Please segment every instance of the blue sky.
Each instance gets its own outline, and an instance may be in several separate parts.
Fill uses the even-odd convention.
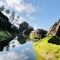
[[[1,0],[0,1],[1,2],[7,7],[5,8],[9,8],[11,10],[15,10],[17,14],[18,13],[21,17],[22,19],[23,20],[27,22],[32,26],[37,29],[37,28],[44,29],[48,30],[49,29],[52,24],[53,26],[53,23],[59,20],[60,16],[60,1],[58,0],[3,0],[5,1]]]

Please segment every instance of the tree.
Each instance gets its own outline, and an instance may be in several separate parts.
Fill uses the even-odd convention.
[[[11,12],[9,11],[11,10],[7,9],[4,11],[8,14]]]
[[[3,5],[0,7],[0,11],[3,11],[5,9]]]
[[[15,18],[15,12],[14,10],[11,14],[10,18],[11,20],[12,23]]]

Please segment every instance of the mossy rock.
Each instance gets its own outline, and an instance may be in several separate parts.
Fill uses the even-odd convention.
[[[46,33],[48,32],[42,29],[38,29],[36,30],[31,31],[29,38],[33,41],[37,41],[41,39],[42,38],[44,38]]]
[[[33,41],[35,42],[39,40],[40,38],[41,40],[40,34],[36,34],[30,33],[30,34],[29,38]]]
[[[60,60],[60,38],[55,36],[48,36],[46,37],[35,43],[34,42],[34,46],[33,47],[36,52],[36,56],[37,60]]]

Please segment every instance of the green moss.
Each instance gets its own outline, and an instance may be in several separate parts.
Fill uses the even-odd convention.
[[[36,34],[30,33],[30,34],[29,38],[33,41],[38,41],[40,38],[41,40],[41,38],[40,34]]]
[[[59,45],[60,42],[60,38],[55,36],[48,36],[35,43],[34,44],[33,48],[34,48],[37,54],[37,60],[38,60],[39,57],[39,60],[41,60],[38,55],[41,55],[39,56],[45,58],[42,60],[60,60],[60,44]],[[57,43],[58,41],[59,43]]]

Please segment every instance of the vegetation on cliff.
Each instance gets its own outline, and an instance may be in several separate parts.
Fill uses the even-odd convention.
[[[46,37],[35,43],[34,42],[34,46],[33,46],[36,52],[36,53],[37,57],[36,55],[37,59],[38,60],[60,60],[60,38],[56,36],[48,36]],[[42,58],[44,59],[41,59]]]

